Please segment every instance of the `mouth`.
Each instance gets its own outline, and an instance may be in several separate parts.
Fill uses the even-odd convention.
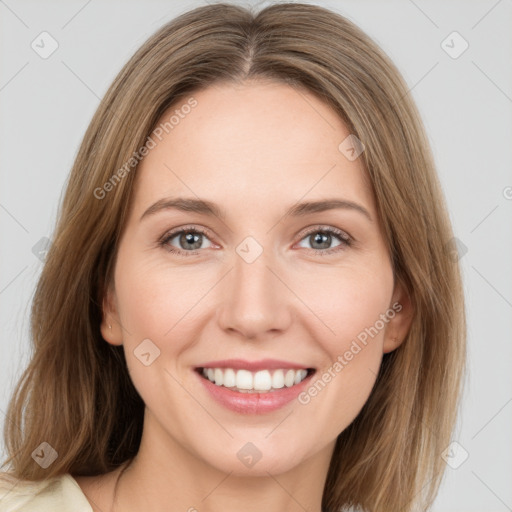
[[[298,385],[315,373],[315,368],[268,368],[255,371],[233,367],[217,367],[209,366],[207,367],[196,367],[195,370],[202,378],[221,388],[225,388],[231,391],[240,393],[257,394],[280,392],[280,390],[284,390]]]
[[[207,396],[223,407],[240,414],[260,415],[274,412],[292,403],[297,397],[311,382],[312,377],[316,372],[316,368],[304,366],[300,363],[274,359],[265,359],[257,361],[250,361],[242,359],[228,359],[206,362],[193,368]]]

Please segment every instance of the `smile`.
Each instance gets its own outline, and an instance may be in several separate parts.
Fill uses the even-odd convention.
[[[194,368],[194,372],[198,377],[209,398],[221,406],[237,413],[246,414],[261,414],[273,412],[289,404],[308,386],[315,369],[303,366],[299,363],[294,363],[281,360],[267,359],[259,361],[249,361],[238,359],[230,359],[205,363]]]
[[[308,375],[314,371],[313,369],[268,369],[253,372],[244,369],[224,368],[198,368],[198,371],[208,380],[218,386],[222,386],[231,390],[245,393],[274,392],[285,387],[289,388],[302,382]]]

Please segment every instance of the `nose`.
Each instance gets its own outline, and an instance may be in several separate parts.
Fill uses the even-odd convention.
[[[270,256],[265,251],[253,262],[249,263],[236,254],[234,258],[234,268],[223,280],[221,291],[222,295],[218,316],[219,325],[223,330],[232,334],[237,333],[242,339],[249,340],[261,339],[286,330],[291,323],[292,315],[291,311],[293,294],[282,281],[286,281]]]

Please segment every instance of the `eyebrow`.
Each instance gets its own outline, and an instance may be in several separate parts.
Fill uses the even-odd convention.
[[[141,216],[140,221],[159,212],[172,209],[206,215],[215,216],[223,220],[226,216],[223,210],[216,204],[206,200],[191,198],[163,198],[151,205]],[[352,210],[361,213],[371,222],[374,222],[368,210],[358,203],[343,199],[331,198],[323,200],[298,203],[289,208],[284,216],[300,217],[315,213],[336,209]]]

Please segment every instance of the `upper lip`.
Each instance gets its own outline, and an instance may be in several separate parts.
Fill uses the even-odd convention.
[[[225,368],[242,369],[250,371],[256,371],[268,369],[307,369],[311,368],[310,366],[282,360],[272,359],[263,359],[256,361],[249,361],[241,359],[226,359],[224,360],[220,360],[208,362],[199,365],[195,368]]]

